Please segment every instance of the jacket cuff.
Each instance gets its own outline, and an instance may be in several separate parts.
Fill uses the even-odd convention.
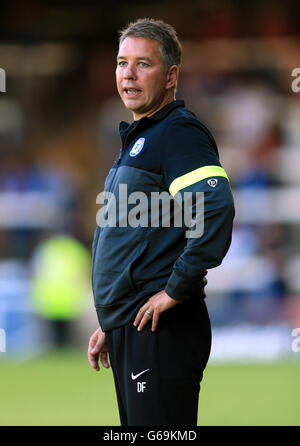
[[[206,296],[204,288],[207,283],[207,280],[204,276],[196,279],[185,275],[174,269],[165,288],[166,293],[173,299],[181,301],[185,301],[192,297],[206,298]]]

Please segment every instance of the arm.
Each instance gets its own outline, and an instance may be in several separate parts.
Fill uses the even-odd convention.
[[[170,276],[165,289],[151,297],[140,309],[133,324],[141,330],[152,317],[152,331],[156,330],[160,314],[177,304],[194,296],[205,297],[203,288],[207,282],[205,277],[208,268],[212,268],[220,265],[230,246],[234,211],[233,199],[227,175],[220,163],[215,142],[209,132],[203,131],[202,125],[194,120],[187,120],[174,122],[169,126],[162,154],[162,169],[165,179],[166,186],[172,196],[180,196],[183,205],[185,200],[185,192],[189,192],[189,196],[193,198],[189,203],[190,213],[196,221],[196,232],[191,225],[191,229],[184,250],[173,265],[173,270]],[[147,315],[146,310],[150,311],[154,315]],[[201,218],[203,224],[201,229]]]
[[[173,298],[182,301],[186,300],[193,296],[200,296],[203,292],[199,285],[207,269],[213,268],[220,265],[228,250],[231,242],[232,227],[234,215],[234,208],[233,199],[228,180],[226,177],[218,176],[224,170],[216,169],[217,175],[213,177],[210,175],[188,186],[177,192],[182,195],[187,191],[191,193],[193,197],[193,203],[191,206],[194,220],[194,224],[186,234],[187,241],[184,250],[174,263],[172,273],[166,286],[166,292]],[[208,171],[204,169],[201,174],[206,175]]]
[[[200,181],[188,188],[194,195],[198,192],[204,193],[204,212],[200,214],[200,221],[203,215],[203,230],[195,229],[190,231],[191,238],[187,238],[186,245],[182,253],[173,265],[173,269],[166,286],[165,290],[159,292],[152,296],[140,309],[134,322],[134,326],[140,331],[152,318],[152,331],[156,330],[161,313],[186,300],[193,296],[198,296],[201,298],[205,296],[203,286],[206,280],[204,276],[207,272],[206,269],[218,266],[221,262],[229,248],[231,240],[232,227],[232,223],[234,215],[234,209],[232,197],[228,181],[222,178],[218,178],[217,185],[213,187],[208,185],[207,181]],[[198,203],[194,202],[192,208],[196,207]],[[151,312],[152,316],[147,314],[146,310]]]
[[[179,199],[184,203],[188,195],[188,207],[192,216],[196,223],[193,228],[193,221],[190,231],[186,232],[186,242],[184,250],[175,262],[166,287],[167,294],[173,298],[182,301],[196,295],[203,296],[203,287],[200,286],[207,269],[220,265],[230,246],[234,213],[234,203],[227,174],[221,165],[215,141],[209,131],[197,119],[189,118],[180,121],[176,120],[169,126],[161,161],[166,187],[175,199]]]

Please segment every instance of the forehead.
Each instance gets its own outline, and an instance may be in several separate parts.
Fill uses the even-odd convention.
[[[159,49],[160,45],[160,41],[145,38],[141,37],[135,37],[127,36],[121,44],[119,48],[118,57],[134,57],[141,58],[146,57],[157,58],[161,59],[161,54]]]

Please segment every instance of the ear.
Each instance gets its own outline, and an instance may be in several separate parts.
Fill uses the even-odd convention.
[[[177,65],[173,65],[168,69],[167,76],[166,89],[170,89],[174,87],[176,87],[177,79],[178,81],[179,68]]]

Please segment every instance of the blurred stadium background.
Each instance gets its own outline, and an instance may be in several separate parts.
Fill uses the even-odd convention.
[[[96,196],[103,188],[105,177],[119,150],[118,122],[132,119],[117,96],[114,77],[118,30],[139,17],[161,18],[175,26],[184,49],[177,99],[181,98],[213,132],[219,145],[221,160],[230,178],[235,199],[236,215],[232,245],[223,265],[208,273],[207,299],[213,330],[213,349],[200,394],[199,425],[300,425],[299,361],[300,355],[300,258],[299,249],[300,227],[300,93],[292,91],[292,70],[300,66],[300,6],[296,1],[185,1],[151,0],[146,3],[135,1],[15,1],[1,3],[0,28],[0,67],[6,71],[6,91],[0,94],[0,425],[119,425],[111,371],[94,372],[88,365],[86,351],[89,336],[97,327],[90,282],[90,253],[97,213]]]

